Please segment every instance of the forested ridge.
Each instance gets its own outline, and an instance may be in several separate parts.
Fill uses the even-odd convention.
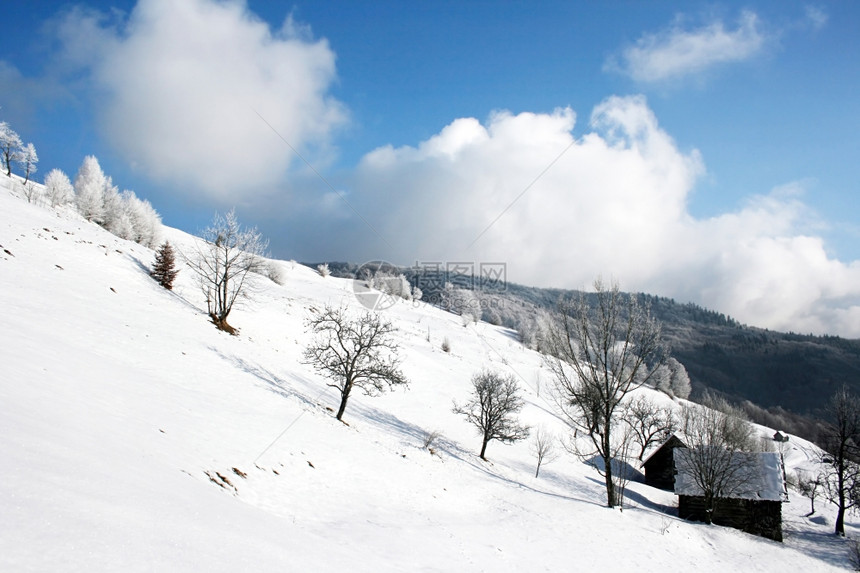
[[[808,418],[817,418],[827,399],[844,383],[855,393],[860,393],[860,341],[833,336],[778,332],[743,324],[724,314],[690,303],[680,303],[668,298],[640,293],[640,300],[650,306],[651,312],[663,324],[663,336],[672,353],[687,369],[693,386],[691,398],[695,399],[710,389],[743,406],[755,421],[778,425],[815,439],[814,423]],[[425,302],[437,302],[428,284],[443,284],[447,280],[475,290],[482,302],[483,319],[517,330],[525,343],[539,348],[541,321],[551,319],[560,298],[576,294],[573,290],[529,287],[512,283],[497,285],[492,290],[482,290],[479,280],[468,277],[428,277],[426,269],[405,268],[400,270],[412,284],[421,284]],[[336,276],[352,277],[360,265],[348,263],[328,263]]]

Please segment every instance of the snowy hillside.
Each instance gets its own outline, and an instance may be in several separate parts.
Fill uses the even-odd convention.
[[[0,569],[7,571],[136,570],[157,571],[662,571],[693,564],[697,571],[827,571],[848,568],[845,542],[831,536],[832,511],[819,501],[817,517],[807,521],[808,500],[794,494],[783,507],[785,543],[781,544],[722,527],[683,522],[673,516],[674,495],[631,482],[624,511],[606,509],[602,478],[578,460],[566,455],[534,476],[534,460],[526,441],[510,446],[491,441],[485,463],[478,458],[479,436],[451,407],[467,399],[471,375],[483,367],[517,375],[526,401],[521,420],[562,434],[564,428],[545,399],[549,377],[536,353],[522,348],[511,333],[484,323],[463,327],[460,318],[425,305],[399,304],[384,313],[396,324],[410,386],[375,398],[353,395],[341,424],[330,411],[339,404],[334,391],[299,358],[307,338],[303,323],[309,308],[330,302],[360,309],[349,281],[321,276],[299,265],[282,262],[284,287],[260,277],[255,298],[229,316],[240,336],[230,336],[215,329],[204,314],[205,303],[189,272],[181,272],[173,292],[165,291],[148,276],[153,251],[115,237],[73,213],[32,205],[0,186],[0,303],[5,321],[0,336]],[[792,437],[787,456],[789,467],[810,466],[814,447]],[[181,250],[191,244],[189,235],[165,228],[165,236]],[[427,432],[440,432],[433,455],[421,446]],[[451,353],[440,350],[443,338],[450,340]]]

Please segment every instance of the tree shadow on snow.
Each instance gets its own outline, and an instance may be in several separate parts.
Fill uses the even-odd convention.
[[[327,408],[325,404],[320,403],[318,399],[324,394],[328,387],[324,387],[316,399],[312,399],[297,390],[295,384],[291,384],[258,364],[254,364],[236,356],[227,356],[214,347],[210,349],[235,367],[253,376],[263,383],[266,389],[281,397],[297,399],[304,406],[315,408]],[[291,378],[295,379],[309,388],[318,388],[319,385],[307,379],[291,375]]]
[[[434,442],[433,446],[437,452],[462,463],[500,482],[539,494],[563,500],[581,502],[601,506],[602,504],[586,497],[580,497],[559,494],[551,491],[547,491],[523,481],[506,476],[500,471],[495,469],[495,465],[490,461],[481,461],[478,455],[443,436],[439,436]],[[422,442],[429,432],[425,428],[404,421],[390,413],[382,411],[362,403],[350,403],[346,411],[360,415],[370,422],[393,430],[400,435],[407,438],[404,443],[422,448]],[[571,489],[575,490],[579,489],[574,485]],[[585,489],[580,491],[585,494]]]
[[[823,527],[819,530],[804,525],[801,520],[783,520],[784,543],[788,546],[792,547],[807,555],[811,556],[835,567],[845,567],[849,558],[849,545],[852,541],[853,535],[844,538],[834,535],[832,526]]]

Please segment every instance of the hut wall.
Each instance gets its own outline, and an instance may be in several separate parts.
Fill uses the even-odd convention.
[[[713,523],[719,525],[731,527],[753,534],[777,541],[782,541],[781,518],[781,502],[773,501],[738,499],[718,499],[715,507]],[[704,497],[680,495],[679,500],[679,518],[697,521],[706,521]]]

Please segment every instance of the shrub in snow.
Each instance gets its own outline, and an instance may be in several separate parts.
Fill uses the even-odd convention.
[[[422,440],[422,448],[427,449],[432,449],[432,447],[439,438],[440,438],[441,434],[439,431],[426,431]]]
[[[172,291],[173,283],[179,271],[175,267],[175,254],[169,242],[165,242],[158,249],[155,256],[155,261],[150,275],[162,286],[167,289]]]
[[[317,266],[317,269],[320,275],[320,276],[325,277],[324,278],[329,276],[330,275],[330,271],[329,267],[327,263],[324,263]]]
[[[275,261],[267,261],[265,265],[264,264],[263,274],[273,282],[281,286],[285,285],[286,278],[282,267],[280,263]]]
[[[443,339],[441,346],[441,348],[444,352],[449,353],[451,349],[451,346],[449,341],[447,337]]]
[[[20,188],[22,193],[29,203],[40,203],[41,197],[41,188],[32,181],[26,182],[19,182],[15,181],[15,186]]]

